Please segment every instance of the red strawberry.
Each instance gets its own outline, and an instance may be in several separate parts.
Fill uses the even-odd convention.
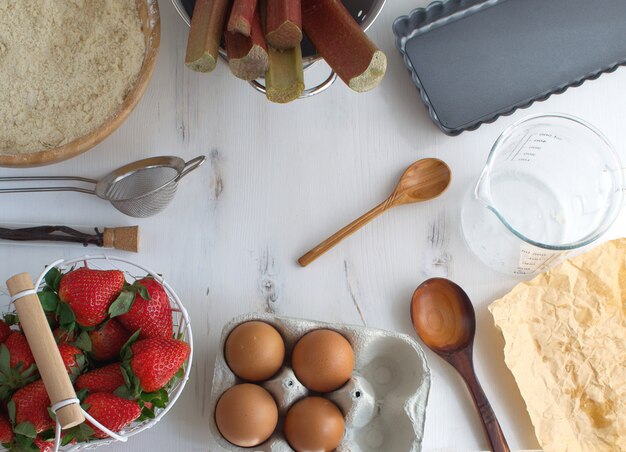
[[[74,313],[77,323],[84,327],[93,327],[105,320],[109,306],[119,295],[124,287],[125,281],[123,273],[118,270],[93,270],[86,267],[82,267],[64,275],[60,281],[58,294],[61,300],[68,304]]]
[[[140,339],[155,337],[171,338],[173,333],[171,309],[168,296],[161,284],[152,278],[145,278],[136,282],[146,288],[149,295],[149,299],[143,298],[138,290],[136,293],[135,298],[129,311],[119,316],[120,322],[125,326],[128,331],[135,332],[141,328]]]
[[[25,370],[34,364],[34,359],[26,338],[21,332],[12,332],[11,334],[4,343],[8,349],[10,354],[10,367],[15,368],[20,363],[22,363],[22,370]]]
[[[4,343],[6,340],[13,332],[10,327],[7,323],[1,320],[0,321],[0,343]]]
[[[123,345],[127,342],[131,335],[122,325],[117,319],[111,319],[101,326],[89,332],[92,346],[91,351],[91,356],[98,361],[108,361],[119,357],[120,351]]]
[[[0,443],[4,444],[9,443],[13,440],[14,436],[13,429],[12,431],[12,426],[9,420],[4,414],[0,413]]]
[[[132,354],[130,361],[130,366],[134,374],[138,379],[142,390],[146,392],[153,392],[159,390],[168,383],[181,367],[190,355],[190,346],[186,343],[175,339],[157,338],[151,338],[138,341],[130,347]]]
[[[85,358],[82,351],[76,347],[69,344],[59,344],[58,347],[60,353],[66,369],[72,380],[76,378],[83,370],[86,363]]]
[[[25,336],[19,332],[13,332],[4,343],[0,345],[0,400],[6,401],[13,390],[20,388],[38,378],[37,368],[34,362],[34,358],[28,344]]]
[[[117,432],[121,430],[138,418],[141,414],[141,408],[136,402],[125,399],[109,393],[95,393],[88,396],[84,399],[84,404],[89,406],[86,411],[100,423],[112,431]],[[108,435],[98,429],[92,424],[87,422],[89,426],[94,429],[94,437],[99,438],[106,438]]]
[[[55,339],[58,344],[66,343],[70,343],[75,341],[75,334],[72,330],[71,332],[61,327],[58,327],[60,328],[57,328],[53,331],[53,335]]]
[[[48,413],[48,409],[50,406],[50,400],[42,380],[38,380],[20,389],[13,395],[12,400],[15,405],[15,423],[30,422],[38,433],[53,427],[55,423]]]
[[[116,389],[125,384],[125,382],[121,372],[120,363],[115,363],[90,371],[78,377],[75,384],[77,390],[87,389],[91,393],[105,392],[110,393],[114,392]]]
[[[33,440],[34,445],[38,448],[40,452],[53,452],[54,448],[54,442],[49,440],[44,440],[38,437]]]

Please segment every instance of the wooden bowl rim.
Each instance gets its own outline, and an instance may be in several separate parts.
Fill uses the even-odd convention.
[[[160,12],[157,0],[147,1],[146,7],[148,16],[148,22],[151,26],[146,40],[147,44],[142,66],[135,83],[116,112],[105,120],[100,126],[88,133],[62,146],[41,151],[19,154],[0,154],[0,167],[34,167],[57,163],[69,159],[87,151],[95,146],[106,138],[120,126],[137,105],[146,89],[155,67],[160,44]]]

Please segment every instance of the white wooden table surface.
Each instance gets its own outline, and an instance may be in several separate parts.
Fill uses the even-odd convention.
[[[0,175],[68,174],[98,177],[123,164],[148,156],[174,154],[188,159],[206,153],[209,162],[184,180],[172,205],[163,215],[139,221],[126,217],[105,202],[79,193],[7,195],[0,197],[1,222],[55,223],[112,226],[139,224],[142,229],[142,254],[127,256],[163,273],[190,311],[195,339],[195,353],[191,379],[177,405],[157,427],[108,450],[202,451],[218,449],[209,436],[207,406],[218,337],[223,324],[232,317],[250,311],[267,311],[290,316],[365,325],[412,334],[408,308],[413,289],[427,277],[446,275],[464,287],[475,304],[478,326],[475,348],[476,369],[512,449],[538,447],[522,398],[503,360],[503,341],[486,308],[491,301],[509,291],[517,281],[488,270],[465,248],[459,227],[461,196],[478,177],[492,143],[506,126],[530,113],[559,111],[577,115],[600,127],[626,159],[626,70],[622,69],[491,124],[453,138],[443,135],[431,122],[393,44],[391,25],[395,18],[428,1],[390,0],[369,33],[388,55],[388,72],[381,86],[367,94],[355,94],[339,82],[323,95],[286,105],[274,105],[232,76],[224,63],[212,75],[197,75],[183,66],[187,29],[168,0],[161,0],[162,44],[154,76],[139,106],[119,130],[90,152],[61,164],[29,170],[0,169]],[[313,245],[385,198],[406,165],[427,155],[441,158],[451,166],[454,177],[449,191],[441,198],[425,204],[402,207],[375,221],[308,268],[300,269],[295,260]],[[432,378],[424,441],[424,451],[462,451],[488,448],[465,386],[449,366],[427,350]],[[81,247],[0,246],[0,280],[25,270],[37,275],[47,262],[84,253]],[[623,214],[606,238],[622,235],[626,230],[626,219]]]

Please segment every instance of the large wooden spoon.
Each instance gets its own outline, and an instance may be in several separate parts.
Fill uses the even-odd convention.
[[[298,261],[303,267],[309,264],[344,239],[389,209],[399,205],[420,202],[435,198],[445,191],[451,180],[451,171],[447,164],[436,158],[425,158],[414,163],[405,170],[394,191],[386,200],[306,253]]]
[[[442,278],[432,278],[421,284],[413,294],[411,305],[411,319],[416,332],[424,343],[434,352],[454,367],[463,378],[467,385],[480,416],[492,450],[496,452],[508,452],[509,448],[495,414],[475,374],[473,363],[473,344],[476,326],[475,315],[471,301],[461,287],[449,280]]]

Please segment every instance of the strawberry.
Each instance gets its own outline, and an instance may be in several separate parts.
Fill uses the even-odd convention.
[[[129,332],[133,332],[142,329],[138,339],[144,339],[152,337],[156,337],[171,338],[173,333],[171,309],[170,305],[169,298],[162,285],[152,278],[145,278],[136,282],[135,286],[144,286],[149,296],[145,297],[146,293],[140,290],[136,291],[135,298],[127,312],[119,315],[119,320]],[[110,315],[114,316],[117,312],[113,311]]]
[[[54,442],[50,440],[43,440],[42,438],[38,437],[33,440],[34,445],[37,447],[40,452],[53,452],[54,448]]]
[[[81,350],[76,347],[69,344],[59,344],[58,347],[61,356],[71,380],[75,380],[83,370],[86,364],[86,360]]]
[[[77,390],[81,390],[85,389],[92,393],[105,392],[112,393],[121,386],[124,386],[125,382],[120,367],[120,363],[114,363],[109,365],[90,371],[78,377],[75,384]]]
[[[13,332],[4,343],[0,345],[0,400],[6,401],[9,397],[11,392],[33,381],[38,378],[37,370],[32,353],[24,335],[19,332]]]
[[[98,361],[108,361],[119,357],[120,351],[123,345],[127,342],[131,335],[122,325],[117,319],[111,319],[101,326],[89,332],[89,336],[91,340],[91,357]]]
[[[1,320],[0,321],[0,343],[4,343],[6,340],[13,332],[10,327],[7,323]]]
[[[68,343],[72,343],[76,339],[74,331],[69,331],[61,327],[59,327],[53,330],[53,335],[55,339],[58,344]]]
[[[34,359],[26,338],[25,335],[19,332],[13,332],[6,340],[4,344],[10,352],[10,367],[15,368],[18,364],[22,363],[22,369],[27,369],[35,363]]]
[[[4,414],[0,413],[0,443],[4,444],[12,442],[14,437],[12,426],[8,418]]]
[[[105,320],[109,307],[120,294],[125,284],[124,274],[118,270],[95,270],[83,267],[65,274],[60,280],[58,294],[60,299],[66,303],[72,310],[79,325],[85,327],[93,327]]]
[[[15,408],[15,425],[26,422],[33,425],[37,433],[44,431],[53,427],[55,423],[49,415],[48,410],[50,406],[50,400],[42,380],[37,380],[16,391],[9,403],[13,403]]]
[[[165,386],[175,375],[190,355],[190,346],[186,343],[179,340],[167,338],[151,338],[138,341],[130,346],[130,350],[126,349],[121,352],[129,363],[126,367],[126,371],[131,370],[136,378],[141,390],[148,393],[157,391]]]
[[[136,402],[122,398],[110,393],[95,393],[87,396],[84,401],[84,405],[89,406],[86,410],[89,414],[104,426],[112,431],[117,432],[121,430],[137,419],[141,414],[141,408]],[[93,424],[86,422],[90,427],[94,429],[94,437],[99,438],[106,438],[108,435],[98,429]]]

